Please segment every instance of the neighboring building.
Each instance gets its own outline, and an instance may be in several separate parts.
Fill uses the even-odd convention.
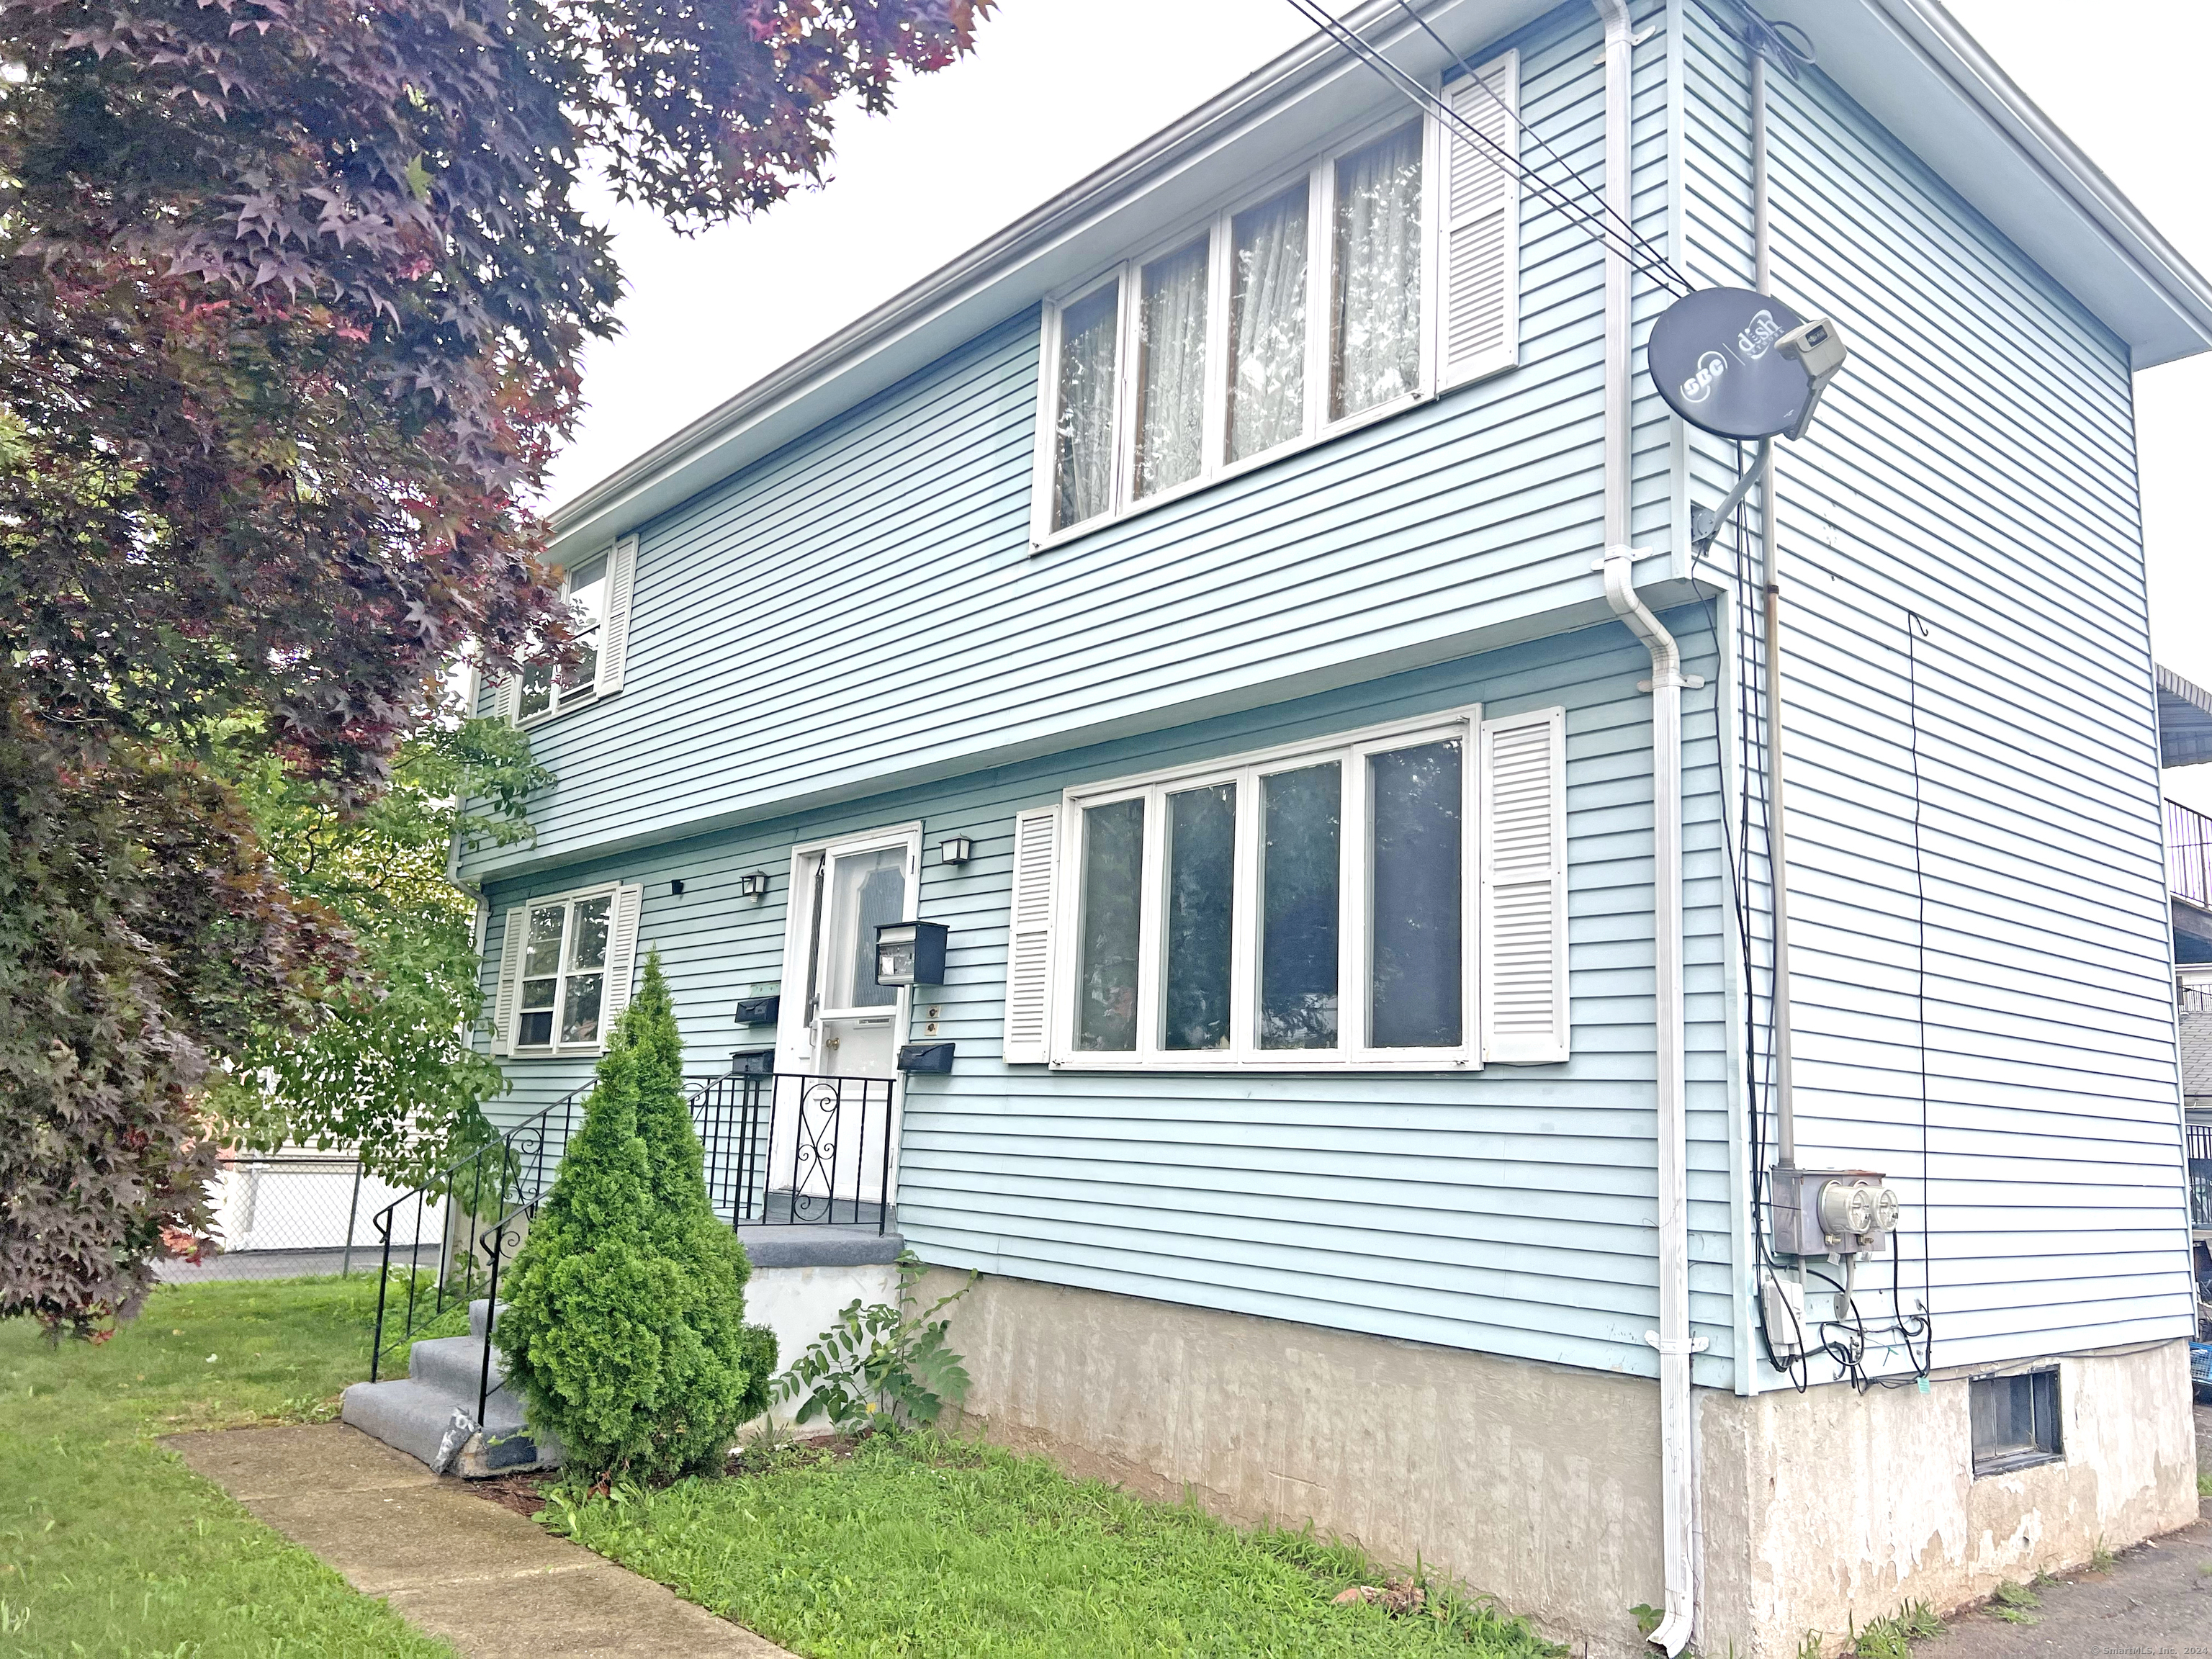
[[[2166,849],[2179,1011],[2180,1060],[2190,1188],[2192,1261],[2198,1289],[2200,1337],[2212,1343],[2212,817],[2170,799],[2166,804]],[[2162,666],[2156,672],[2162,764],[2169,769],[2212,763],[2212,695]]]
[[[586,673],[488,690],[559,779],[531,805],[536,840],[460,860],[487,899],[487,977],[517,1120],[582,1086],[643,951],[661,952],[702,1075],[728,1049],[769,1046],[782,1073],[889,1076],[902,1046],[951,1043],[951,1072],[905,1076],[883,1157],[900,1234],[928,1262],[986,1274],[956,1328],[989,1433],[1237,1516],[1305,1521],[1472,1582],[1599,1655],[1638,1649],[1632,1605],[1664,1603],[1663,1646],[1777,1655],[1922,1598],[1944,1608],[2195,1516],[2182,1115],[2130,374],[2212,341],[2212,292],[1929,0],[1792,0],[1820,66],[1755,70],[1734,4],[1433,0],[1422,32],[1382,0],[1350,18],[1455,112],[1425,114],[1328,39],[1295,51],[590,489],[555,520],[574,594],[599,622]],[[1763,860],[1759,506],[1698,555],[1689,510],[1726,492],[1742,458],[1673,418],[1641,374],[1641,343],[1668,295],[1592,234],[1597,188],[1698,285],[1752,283],[1763,222],[1776,294],[1838,324],[1854,354],[1805,440],[1777,447],[1796,1167],[1880,1173],[1904,1202],[1891,1253],[1850,1262],[1774,1253],[1773,902]],[[949,929],[942,983],[895,990],[870,972],[877,924],[917,918]],[[1799,1297],[1816,1352],[1786,1358]],[[802,1168],[783,1127],[769,1165]]]

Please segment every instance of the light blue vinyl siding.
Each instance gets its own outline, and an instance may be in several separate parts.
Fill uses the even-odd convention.
[[[921,818],[930,846],[955,832],[976,838],[976,859],[960,869],[925,861],[921,911],[950,926],[949,983],[916,1002],[914,1036],[931,1016],[958,1049],[953,1074],[911,1081],[906,1097],[899,1195],[901,1228],[930,1261],[1641,1375],[1653,1370],[1642,1334],[1656,1322],[1652,1021],[1650,699],[1632,690],[1649,658],[1610,625],[1340,691],[563,871],[543,882],[493,890],[498,914],[528,893],[613,876],[647,885],[641,938],[662,951],[695,1068],[710,1069],[737,1041],[729,1005],[751,984],[778,981],[785,885],[794,843]],[[1014,811],[1055,799],[1065,787],[1405,718],[1478,699],[1492,716],[1563,702],[1568,712],[1571,984],[1575,1054],[1569,1064],[1447,1074],[1094,1073],[999,1064]],[[1707,1382],[1731,1376],[1729,1217],[1715,731],[1707,693],[1688,723],[1693,784],[1690,957],[1693,1048],[1693,1312],[1715,1350],[1698,1362]],[[503,1119],[556,1097],[586,1074],[577,1063],[520,1060]],[[775,890],[757,907],[733,896],[738,874],[769,870]]]
[[[471,879],[579,855],[613,836],[714,828],[1022,754],[1041,754],[1463,654],[1483,629],[1549,630],[1538,618],[1572,603],[1602,616],[1595,561],[1601,492],[1602,256],[1590,237],[1532,195],[1523,204],[1521,368],[1039,555],[1028,544],[1039,318],[1027,310],[915,376],[641,529],[624,690],[619,696],[534,728],[535,748],[560,781],[532,805],[536,844],[471,855]],[[1566,6],[1522,34],[1524,118],[1585,174],[1602,167],[1601,33],[1587,6]],[[1639,190],[1663,223],[1666,124],[1664,46],[1655,40],[1638,52]],[[1667,428],[1655,416],[1639,439],[1643,526],[1664,538]]]
[[[1854,350],[1807,442],[1780,447],[1785,726],[1801,1164],[1885,1170],[1906,1200],[1905,1299],[1919,1297],[1921,1226],[1931,1236],[1938,1364],[1978,1364],[2185,1334],[2188,1328],[2172,1010],[2158,811],[2158,769],[2126,349],[1816,72],[1800,82],[1769,75],[1775,288],[1805,313],[1833,315]],[[1751,266],[1747,90],[1741,52],[1687,5],[1686,210],[1693,271],[1705,280],[1747,281]],[[1928,1181],[1922,1181],[1920,975],[1907,637],[1914,617],[1924,897]],[[1732,470],[1709,450],[1698,489],[1717,494]]]

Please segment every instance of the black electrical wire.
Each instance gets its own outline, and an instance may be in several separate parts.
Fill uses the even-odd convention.
[[[1464,140],[1486,150],[1498,165],[1601,244],[1671,293],[1686,294],[1686,279],[1665,264],[1655,266],[1605,221],[1560,191],[1558,186],[1522,163],[1517,155],[1479,129],[1358,33],[1324,9],[1318,0],[1287,0],[1288,3],[1389,84],[1395,85],[1421,111],[1431,114]]]
[[[1477,87],[1522,136],[1538,144],[1571,180],[1580,196],[1594,203],[1599,214],[1610,222],[1652,261],[1672,273],[1686,293],[1697,285],[1621,211],[1614,207],[1531,125],[1523,119],[1496,91],[1469,61],[1448,44],[1417,10],[1410,0],[1396,0],[1409,20],[1452,58],[1466,77]]]
[[[1738,35],[1747,48],[1780,67],[1794,81],[1801,78],[1803,69],[1817,66],[1817,58],[1812,39],[1796,24],[1786,21],[1777,23],[1765,17],[1747,0],[1726,0],[1738,17]]]

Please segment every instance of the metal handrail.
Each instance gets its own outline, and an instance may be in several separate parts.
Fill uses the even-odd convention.
[[[715,1215],[734,1228],[774,1225],[890,1226],[894,1080],[890,1078],[732,1073],[699,1079],[686,1090]],[[426,1185],[394,1200],[372,1218],[383,1250],[369,1380],[379,1381],[386,1350],[412,1342],[416,1333],[482,1291],[489,1302],[480,1359],[477,1421],[506,1381],[491,1381],[492,1337],[501,1268],[522,1241],[519,1224],[533,1216],[557,1175],[579,1110],[592,1085],[586,1085],[459,1160]],[[385,1337],[398,1218],[413,1202],[416,1236],[407,1274],[407,1304],[400,1334],[388,1344]],[[426,1206],[434,1194],[447,1200],[439,1233],[439,1273],[426,1296],[416,1267]],[[452,1249],[457,1210],[475,1227],[470,1249]]]
[[[2166,837],[2168,856],[2168,885],[2171,895],[2204,908],[2212,908],[2212,817],[2170,799],[2165,802]]]
[[[574,1126],[576,1105],[588,1090],[585,1085],[459,1158],[419,1187],[397,1199],[371,1217],[381,1255],[369,1381],[379,1381],[386,1350],[411,1343],[417,1333],[455,1306],[473,1299],[483,1279],[476,1258],[487,1212],[495,1234],[510,1226],[518,1215],[532,1212],[549,1188]],[[398,1336],[387,1342],[395,1247],[405,1249],[406,1306]],[[436,1278],[426,1296],[421,1272],[426,1218],[438,1211],[433,1236],[437,1263]],[[453,1230],[463,1216],[478,1231],[470,1247],[457,1253],[452,1249]],[[410,1206],[413,1226],[405,1244],[400,1245],[402,1215]]]

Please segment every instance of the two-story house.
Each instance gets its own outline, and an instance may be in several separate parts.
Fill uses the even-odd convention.
[[[2194,1517],[2185,1346],[2191,1315],[2174,1006],[2130,375],[2212,342],[2212,291],[1931,0],[1770,0],[1767,27],[1733,0],[1374,0],[1291,52],[586,491],[554,520],[573,599],[597,622],[586,670],[484,688],[559,780],[531,804],[535,842],[470,854],[510,1121],[582,1086],[644,951],[660,952],[700,1067],[884,1081],[891,1118],[847,1176],[765,1128],[787,1206],[815,1170],[891,1211],[926,1261],[984,1275],[956,1324],[983,1432],[1241,1517],[1312,1522],[1478,1585],[1597,1655],[1640,1648],[1632,1605],[1660,1607],[1659,1645],[1773,1655],[1920,1599],[1944,1608]],[[1679,292],[1755,287],[1836,326],[1851,351],[1812,422],[1706,544],[1698,531],[1754,457],[1676,418],[1644,373],[1648,331]],[[880,973],[878,927],[914,920],[924,927],[911,973]]]

